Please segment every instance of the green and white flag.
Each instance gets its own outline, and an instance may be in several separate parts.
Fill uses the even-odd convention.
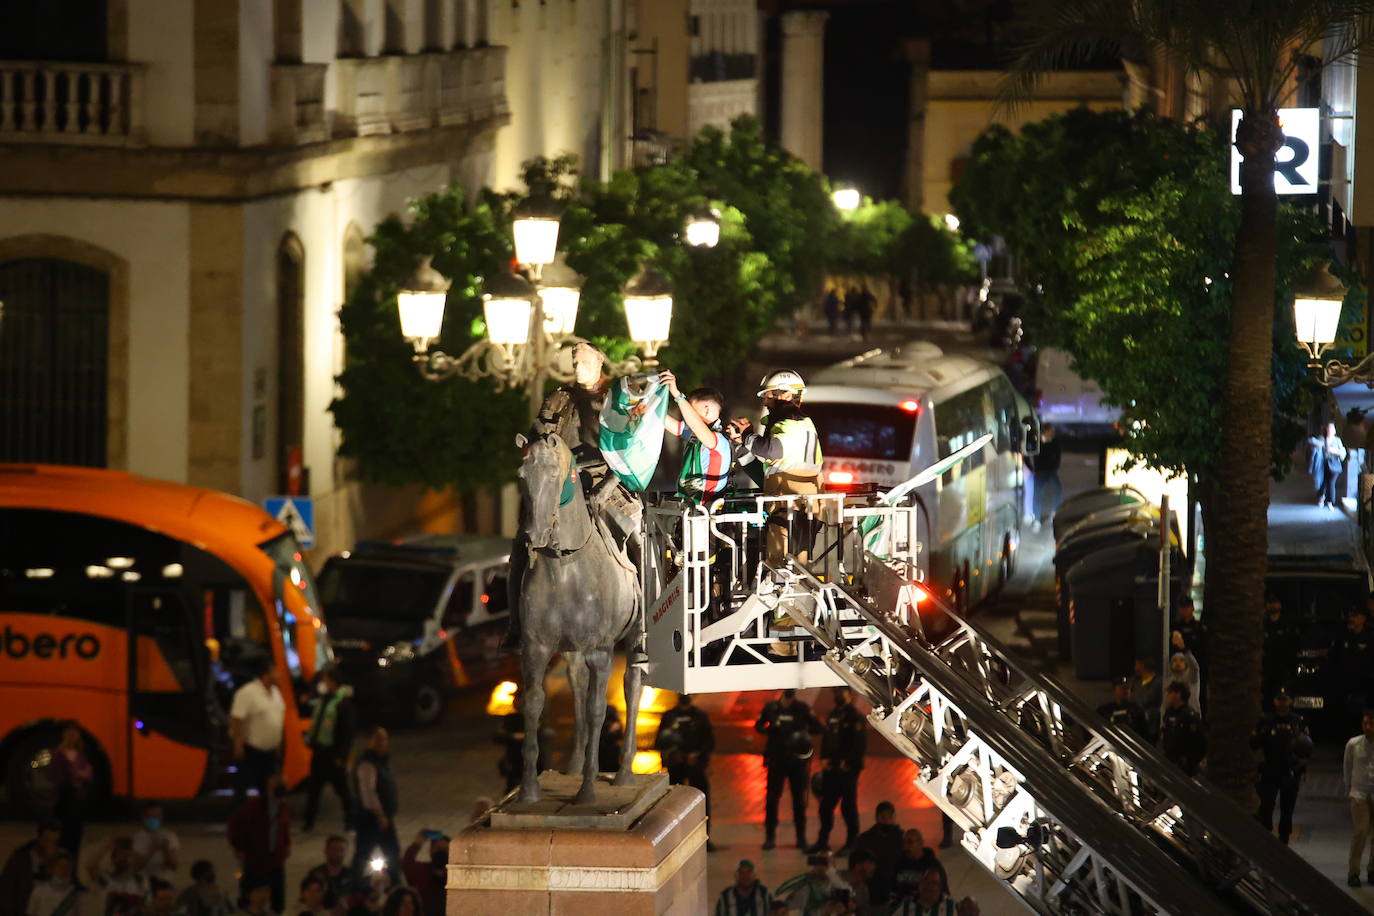
[[[632,391],[628,377],[614,381],[600,413],[599,446],[607,463],[629,491],[642,492],[647,488],[657,466],[662,447],[669,398],[667,390],[655,376],[646,377],[644,391],[636,393]]]

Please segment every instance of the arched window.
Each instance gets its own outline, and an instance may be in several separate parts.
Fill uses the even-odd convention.
[[[0,263],[0,462],[42,462],[104,467],[107,463],[110,280],[108,273],[88,266],[55,258],[25,258]]]
[[[350,222],[345,230],[342,254],[344,299],[345,303],[351,299],[369,265],[365,239],[361,230],[355,222]]]
[[[277,361],[277,469],[281,492],[289,492],[287,475],[292,455],[303,449],[305,407],[304,376],[304,251],[299,239],[289,232],[281,242],[277,255],[278,356]]]

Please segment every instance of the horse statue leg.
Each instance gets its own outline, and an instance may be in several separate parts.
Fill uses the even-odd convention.
[[[589,675],[583,654],[579,652],[569,651],[562,653],[567,666],[567,676],[573,700],[574,718],[574,743],[572,753],[565,768],[566,775],[575,775],[579,773],[584,759],[588,741],[599,741],[599,735],[593,736],[588,733],[586,717],[583,712],[589,689]]]
[[[636,726],[641,694],[642,670],[639,666],[630,664],[627,658],[623,679],[626,708],[626,718],[621,758],[613,784],[618,786],[630,784],[633,780],[632,764],[637,748],[637,731]],[[627,647],[632,649],[639,639],[636,632],[626,642]]]
[[[574,804],[594,804],[596,799],[595,789],[599,764],[599,740],[592,736],[600,736],[606,712],[606,695],[613,656],[611,646],[587,650],[584,655],[590,690],[580,711],[586,722],[585,729],[578,728],[588,736],[582,774],[582,784],[574,800]]]
[[[538,780],[539,737],[540,725],[546,698],[545,675],[552,648],[537,640],[528,630],[524,633],[521,648],[522,672],[522,707],[525,729],[523,752],[523,771],[518,800],[523,803],[540,801],[542,794]]]

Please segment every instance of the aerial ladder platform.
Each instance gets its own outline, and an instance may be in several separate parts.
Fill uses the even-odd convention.
[[[802,497],[746,496],[703,506],[666,498],[647,506],[642,575],[650,659],[646,680],[656,687],[694,693],[848,685],[871,705],[870,725],[913,762],[914,784],[964,831],[961,846],[1031,911],[1046,914],[1356,914],[1364,909],[1240,810],[1179,771],[1133,732],[1108,724],[1056,680],[1035,670],[972,620],[961,616],[922,585],[917,508],[839,494]],[[795,545],[805,542],[811,550],[769,565],[762,542],[769,515],[788,512]]]

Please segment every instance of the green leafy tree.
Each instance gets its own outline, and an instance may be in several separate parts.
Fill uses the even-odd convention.
[[[1273,331],[1278,259],[1278,210],[1273,178],[1274,156],[1284,143],[1277,112],[1298,72],[1301,55],[1315,53],[1317,66],[1340,59],[1369,44],[1374,2],[1365,0],[1047,0],[1026,20],[1028,39],[1008,79],[1009,98],[1023,98],[1046,73],[1112,52],[1140,59],[1152,55],[1228,81],[1242,114],[1235,141],[1241,155],[1239,215],[1229,270],[1233,280],[1220,424],[1226,448],[1218,459],[1218,491],[1228,508],[1228,523],[1209,533],[1209,567],[1216,567],[1211,614],[1215,650],[1209,688],[1214,708],[1228,713],[1210,718],[1209,777],[1230,797],[1247,808],[1254,802],[1253,767],[1248,734],[1260,687],[1263,591],[1267,564],[1267,510],[1272,433],[1270,424],[1254,420],[1270,414],[1273,392]]]

